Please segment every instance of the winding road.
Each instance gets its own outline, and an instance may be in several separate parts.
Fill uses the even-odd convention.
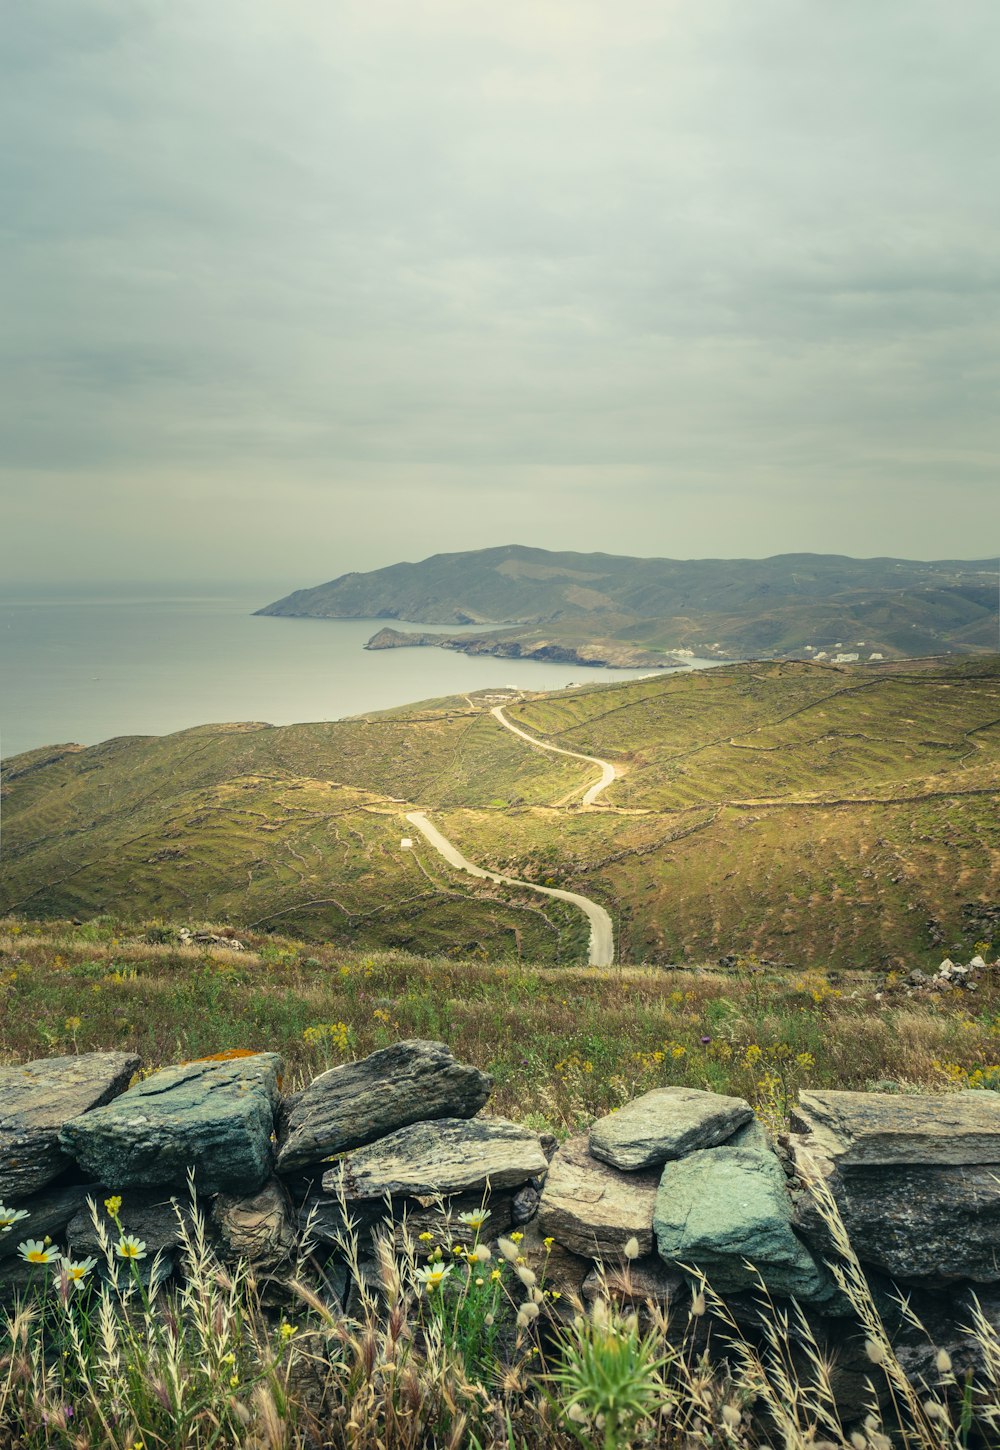
[[[490,713],[508,730],[540,749],[582,760],[598,766],[601,770],[601,777],[597,782],[586,789],[581,802],[584,807],[594,805],[598,795],[602,792],[616,779],[618,772],[613,764],[605,760],[549,744],[541,740],[511,723],[504,714],[502,706],[495,706]]]
[[[613,926],[609,913],[601,906],[585,896],[488,871],[470,862],[458,850],[427,818],[422,812],[409,812],[405,817],[443,857],[454,867],[480,879],[487,879],[497,883],[523,888],[564,901],[578,908],[588,917],[590,924],[589,966],[611,966],[614,961],[614,947]]]

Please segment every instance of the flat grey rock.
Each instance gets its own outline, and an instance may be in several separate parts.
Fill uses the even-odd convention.
[[[322,1177],[324,1193],[335,1195],[342,1193],[347,1203],[392,1197],[418,1198],[438,1194],[446,1196],[517,1187],[546,1170],[547,1164],[537,1134],[503,1118],[465,1119],[449,1119],[417,1123],[398,1130],[374,1143],[352,1151]]]
[[[835,1159],[823,1154],[811,1138],[794,1134],[789,1138],[793,1161],[801,1179],[817,1176],[831,1191],[853,1247],[862,1262],[900,1281],[941,1284],[967,1280],[982,1284],[1000,1283],[1000,1165],[981,1164],[951,1165],[902,1164],[854,1166],[842,1174]],[[797,1198],[794,1223],[821,1258],[837,1257],[831,1235],[808,1189]]]
[[[659,1181],[659,1170],[622,1172],[590,1156],[584,1136],[563,1143],[553,1159],[543,1189],[536,1222],[541,1236],[550,1236],[574,1254],[604,1260],[617,1259],[630,1239],[636,1237],[640,1256],[650,1254],[653,1244],[653,1213]]]
[[[492,1088],[492,1079],[474,1067],[457,1062],[449,1048],[443,1043],[418,1039],[400,1042],[360,1060],[338,1066],[318,1076],[287,1105],[284,1132],[276,1164],[281,1173],[295,1173],[332,1155],[371,1143],[398,1129],[419,1121],[473,1117],[486,1102]]]
[[[725,1294],[757,1287],[757,1276],[747,1265],[753,1265],[771,1294],[794,1297],[806,1303],[827,1303],[833,1297],[833,1283],[792,1228],[792,1206],[778,1159],[755,1148],[720,1147],[698,1151],[665,1167],[655,1205],[654,1226],[660,1257],[673,1267],[700,1269],[717,1292]]]
[[[141,1061],[136,1054],[120,1052],[94,1053],[40,1059],[34,1062],[0,1068],[0,1201],[8,1203],[33,1194],[59,1176],[72,1161],[58,1139],[65,1122],[109,1102],[126,1088]]]
[[[195,1171],[196,1187],[202,1192],[252,1192],[260,1188],[271,1172],[273,1118],[279,1100],[278,1075],[282,1060],[275,1054],[266,1053],[223,1061],[203,1060],[159,1071],[107,1105],[66,1123],[59,1137],[62,1144],[91,1175],[121,1191],[130,1187],[168,1187],[185,1194],[189,1168]]]
[[[661,1165],[696,1150],[722,1144],[754,1116],[746,1100],[682,1087],[669,1087],[650,1091],[596,1122],[590,1130],[589,1145],[591,1154],[619,1169],[630,1171]]]
[[[980,1091],[932,1094],[894,1094],[841,1091],[802,1092],[791,1120],[798,1131],[811,1134],[819,1150],[835,1160],[841,1172],[849,1172],[854,1168],[895,1164],[952,1166],[1000,1163],[1000,1093]]]

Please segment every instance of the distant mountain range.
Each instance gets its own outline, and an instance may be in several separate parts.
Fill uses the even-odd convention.
[[[434,645],[466,652],[565,660],[582,664],[652,666],[690,655],[712,658],[894,658],[996,650],[998,639],[997,561],[858,559],[840,555],[788,554],[760,560],[678,560],[545,551],[516,544],[489,549],[446,554],[363,573],[350,573],[316,587],[299,590],[257,612],[273,616],[402,620],[446,627],[440,632],[409,635],[387,628],[368,642],[374,648]],[[482,631],[449,633],[455,625],[481,625]]]

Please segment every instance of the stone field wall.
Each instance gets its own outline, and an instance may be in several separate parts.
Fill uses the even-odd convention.
[[[348,1218],[360,1239],[361,1275],[375,1274],[371,1236],[390,1221],[423,1251],[420,1233],[437,1234],[446,1217],[455,1242],[475,1234],[457,1215],[488,1206],[485,1242],[518,1231],[520,1252],[567,1304],[607,1291],[629,1301],[688,1309],[695,1270],[749,1323],[762,1285],[775,1301],[798,1300],[821,1340],[838,1346],[843,1380],[864,1379],[863,1339],[829,1265],[840,1257],[828,1209],[834,1202],[903,1362],[919,1374],[930,1348],[899,1310],[900,1293],[925,1323],[932,1341],[972,1368],[975,1348],[962,1332],[975,1297],[987,1318],[1000,1325],[1000,1094],[976,1090],[924,1095],[803,1091],[788,1136],[773,1146],[745,1100],[682,1088],[649,1091],[562,1144],[488,1112],[491,1079],[434,1041],[406,1041],[323,1073],[298,1094],[282,1094],[280,1058],[273,1054],[222,1055],[141,1075],[139,1059],[126,1053],[89,1053],[0,1068],[0,1299],[11,1302],[37,1273],[18,1250],[20,1242],[50,1240],[70,1256],[98,1255],[101,1241],[88,1200],[106,1220],[105,1199],[121,1197],[120,1229],[145,1243],[144,1274],[181,1272],[180,1228],[192,1181],[221,1259],[249,1259],[264,1286],[279,1297],[308,1235],[310,1264],[333,1299],[349,1312],[355,1288],[342,1244]]]

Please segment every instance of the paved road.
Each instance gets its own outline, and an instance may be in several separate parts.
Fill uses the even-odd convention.
[[[547,887],[488,871],[469,862],[446,837],[442,835],[422,812],[409,812],[405,817],[452,866],[475,877],[526,889],[567,902],[584,912],[590,923],[589,964],[593,966],[611,966],[614,961],[614,937],[611,917],[603,907],[586,897],[575,893]]]
[[[498,706],[491,709],[491,714],[508,730],[541,749],[583,760],[599,766],[601,770],[601,778],[586,790],[582,798],[582,805],[587,806],[594,804],[598,795],[614,781],[618,773],[614,765],[607,761],[546,743],[511,723],[504,714],[502,707]]]

